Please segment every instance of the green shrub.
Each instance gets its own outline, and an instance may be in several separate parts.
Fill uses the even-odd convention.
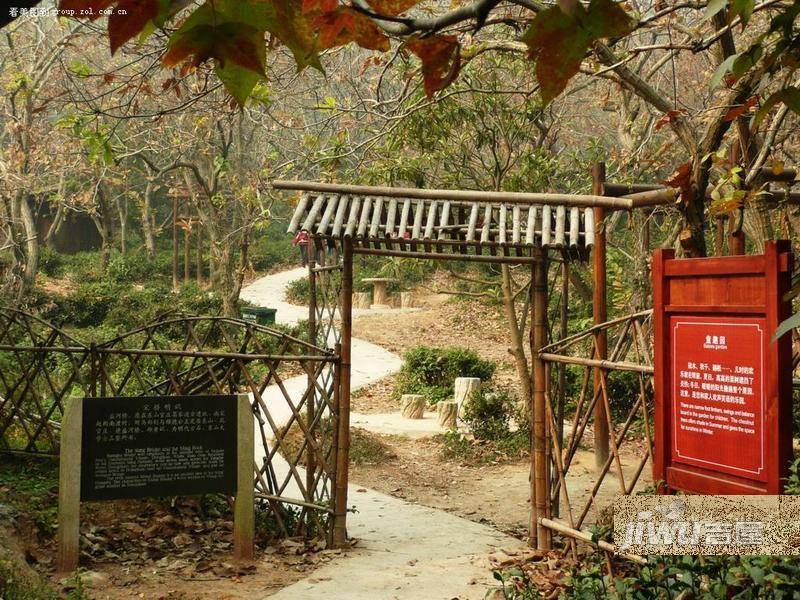
[[[788,495],[800,495],[800,458],[796,458],[791,464],[789,468],[789,476],[787,479],[784,493]]]
[[[77,327],[85,327],[98,326],[104,322],[109,312],[117,303],[122,291],[122,286],[113,282],[88,282],[79,284],[72,292],[65,296],[53,298],[53,306],[50,314],[44,314],[43,318],[58,323],[65,323]]]
[[[608,373],[607,386],[612,416],[614,417],[614,422],[624,422],[638,398],[640,393],[640,374],[632,371],[612,371]]]
[[[798,597],[800,570],[798,557],[744,556],[649,556],[647,565],[633,570],[629,573],[614,577],[613,585],[599,561],[575,570],[562,597],[568,599],[601,598],[637,598],[670,599],[679,597],[720,599],[735,598],[749,599],[766,598],[774,599]]]
[[[90,281],[79,285],[67,295],[38,299],[39,311],[44,319],[72,329],[93,329],[98,334],[113,336],[136,328],[147,323],[164,314],[178,312],[196,315],[215,315],[221,312],[221,300],[217,294],[202,290],[193,282],[183,285],[177,294],[171,291],[171,286],[164,282],[155,282],[146,286],[120,283],[113,281]]]
[[[615,577],[609,577],[603,552],[592,552],[582,557],[581,561],[559,584],[563,586],[558,597],[564,600],[642,600],[646,599],[665,600],[702,598],[710,600],[735,598],[744,600],[767,599],[794,599],[800,592],[800,559],[796,557],[762,556],[648,556],[648,565],[640,566],[628,562],[615,564]],[[495,572],[494,576],[502,585],[496,590],[505,600],[530,600],[541,597],[540,585],[537,581],[536,569],[514,567],[506,570]],[[546,578],[553,580],[552,573],[547,573]]]
[[[472,442],[455,429],[450,429],[434,436],[434,440],[441,444],[441,454],[444,459],[451,460],[467,460],[473,458],[475,454]]]
[[[87,251],[74,254],[61,254],[60,259],[64,265],[61,268],[61,275],[70,277],[74,281],[78,282],[101,281],[105,276],[102,267],[100,253],[97,251]]]
[[[473,393],[471,397],[464,403],[462,419],[469,427],[474,437],[479,440],[494,441],[507,437],[510,433],[510,420],[515,410],[515,402],[506,391],[488,390],[480,389]]]
[[[115,255],[109,262],[107,269],[107,275],[109,279],[118,283],[145,282],[151,281],[159,275],[159,265],[154,261],[149,260],[145,252],[137,252],[136,253],[120,254]]]
[[[303,277],[293,281],[286,286],[285,299],[290,303],[298,305],[307,305],[309,301],[310,287],[310,283],[308,277]]]
[[[46,246],[40,247],[39,262],[39,270],[46,275],[53,277],[58,277],[62,275],[65,264],[63,257],[63,255]]]
[[[397,379],[396,394],[423,394],[431,405],[452,397],[454,392],[454,381],[456,377],[476,377],[486,382],[493,376],[496,366],[493,362],[481,359],[474,351],[457,347],[438,348],[425,346],[417,346],[408,350],[404,355],[404,362]]]

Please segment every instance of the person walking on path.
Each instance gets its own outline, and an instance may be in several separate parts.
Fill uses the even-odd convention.
[[[301,229],[295,236],[292,242],[293,246],[299,246],[300,249],[302,266],[304,267],[308,265],[308,257],[309,235],[307,229]]]

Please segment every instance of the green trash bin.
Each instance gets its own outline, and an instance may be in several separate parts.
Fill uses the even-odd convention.
[[[270,325],[275,324],[276,318],[276,313],[277,309],[262,307],[243,307],[241,311],[243,320],[255,323],[259,325]]]

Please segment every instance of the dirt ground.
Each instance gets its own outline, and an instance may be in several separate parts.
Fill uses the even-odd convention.
[[[434,438],[410,439],[395,435],[371,434],[388,446],[390,458],[378,464],[351,465],[351,481],[411,502],[447,511],[473,521],[491,525],[504,532],[522,538],[526,533],[530,510],[530,485],[529,481],[530,465],[528,458],[499,460],[484,464],[475,460],[462,461],[445,459],[442,455],[442,442]],[[591,451],[583,449],[577,452],[569,472],[567,483],[574,516],[581,514],[596,480],[594,455]],[[621,489],[615,466],[600,488],[597,499],[598,506],[610,505]],[[642,455],[638,446],[631,446],[623,452],[622,466],[626,484],[630,480]],[[647,465],[637,486],[638,490],[650,483],[649,469]],[[588,522],[594,522],[599,515],[592,509],[589,513]],[[562,516],[567,517],[566,504],[562,503]]]
[[[479,465],[445,459],[441,456],[442,444],[432,438],[410,439],[397,436],[370,434],[376,436],[391,448],[394,457],[379,465],[351,465],[351,481],[408,501],[444,510],[474,521],[493,525],[505,532],[520,534],[527,521],[528,492],[527,483],[529,467],[525,460],[494,464]]]
[[[341,552],[324,550],[318,545],[289,540],[268,546],[266,538],[259,538],[255,561],[235,562],[232,555],[232,523],[226,503],[218,496],[208,505],[196,497],[158,500],[130,500],[99,503],[83,502],[81,520],[81,579],[86,597],[99,600],[142,598],[158,600],[239,600],[263,597],[303,578]],[[67,579],[56,573],[55,512],[57,485],[55,480],[24,475],[26,468],[32,468],[46,477],[50,476],[41,463],[3,465],[9,484],[0,484],[0,509],[3,527],[0,531],[0,547],[18,566],[16,571],[27,576],[43,575],[55,590],[65,593],[77,586],[74,578]]]

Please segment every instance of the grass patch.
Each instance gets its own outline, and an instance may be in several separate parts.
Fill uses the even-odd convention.
[[[437,435],[432,439],[440,446],[439,452],[443,460],[455,461],[477,465],[513,460],[529,455],[530,438],[528,429],[521,429],[510,433],[501,439],[492,441],[480,440],[463,434],[456,430],[452,429]]]
[[[42,539],[51,539],[55,534],[57,526],[58,482],[58,459],[43,458],[39,459],[22,458],[5,455],[0,455],[0,501],[8,505],[19,514],[24,515],[32,521]]]
[[[390,446],[377,434],[358,428],[351,428],[350,463],[356,465],[368,465],[373,466],[387,463],[396,458],[396,454],[392,451]]]
[[[350,463],[354,465],[378,465],[387,463],[396,457],[391,448],[380,435],[358,428],[351,428],[350,435]],[[305,436],[301,428],[295,420],[291,426],[282,430],[283,436],[279,451],[287,460],[294,461],[304,444]],[[328,445],[333,441],[332,421],[328,418],[323,420],[316,438],[326,440]],[[306,465],[307,453],[304,451],[298,462],[302,467]]]

